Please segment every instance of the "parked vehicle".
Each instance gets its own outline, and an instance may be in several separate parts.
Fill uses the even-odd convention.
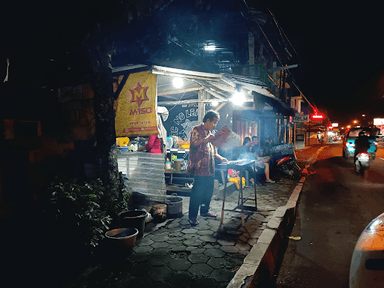
[[[276,159],[275,166],[278,172],[284,176],[285,176],[290,179],[296,180],[299,178],[301,169],[297,164],[296,157],[294,153],[293,155],[289,155],[284,157],[280,159]]]
[[[273,167],[272,165],[272,169],[274,169],[279,173],[284,176],[290,179],[296,180],[299,178],[301,169],[297,164],[297,160],[295,152],[292,143],[288,144],[276,145],[270,149],[271,156]]]
[[[361,153],[357,154],[354,160],[354,165],[355,169],[358,174],[364,175],[364,171],[369,168],[369,166],[370,162],[368,153]]]
[[[352,157],[354,156],[355,148],[355,141],[358,137],[360,131],[364,131],[366,136],[368,136],[371,144],[370,148],[368,149],[368,153],[369,159],[375,160],[377,148],[376,135],[375,137],[374,132],[371,128],[365,127],[361,127],[363,128],[352,128],[348,131],[343,139],[343,157],[347,158]]]

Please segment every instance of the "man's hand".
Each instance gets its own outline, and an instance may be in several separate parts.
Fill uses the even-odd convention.
[[[229,161],[225,158],[223,156],[221,160],[222,162],[223,163],[227,163]]]
[[[214,135],[210,134],[209,136],[204,139],[206,139],[206,143],[210,142],[216,137]]]

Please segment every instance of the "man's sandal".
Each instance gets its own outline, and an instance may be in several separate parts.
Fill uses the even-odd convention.
[[[216,218],[217,216],[217,215],[211,212],[207,212],[209,213],[203,214],[200,216],[207,217]]]
[[[188,223],[189,222],[191,226],[195,226],[199,224],[199,221],[198,220],[194,220],[194,221],[190,219],[188,219]]]

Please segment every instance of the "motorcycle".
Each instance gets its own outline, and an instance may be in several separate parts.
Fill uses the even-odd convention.
[[[296,156],[295,154],[291,155],[287,155],[275,160],[275,166],[276,170],[285,176],[290,179],[296,180],[299,178],[300,174],[301,168],[297,165]]]
[[[364,175],[364,171],[369,168],[369,166],[370,162],[368,153],[364,152],[361,152],[356,155],[354,159],[354,163],[355,171],[359,174]]]
[[[269,152],[271,156],[272,169],[276,171],[280,174],[290,179],[296,180],[299,178],[301,169],[297,164],[296,156],[292,142],[287,144],[276,145],[269,149]]]

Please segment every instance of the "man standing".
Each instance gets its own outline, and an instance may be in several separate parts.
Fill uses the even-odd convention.
[[[216,215],[209,211],[210,203],[213,194],[215,170],[215,157],[225,163],[227,159],[219,155],[216,149],[211,142],[216,137],[210,133],[216,126],[220,118],[219,114],[216,111],[210,110],[205,115],[203,119],[203,123],[194,127],[191,132],[190,137],[190,149],[188,165],[188,172],[194,176],[194,182],[190,197],[189,214],[188,220],[192,226],[198,225],[197,215],[200,206],[200,215],[207,217],[216,217]]]

